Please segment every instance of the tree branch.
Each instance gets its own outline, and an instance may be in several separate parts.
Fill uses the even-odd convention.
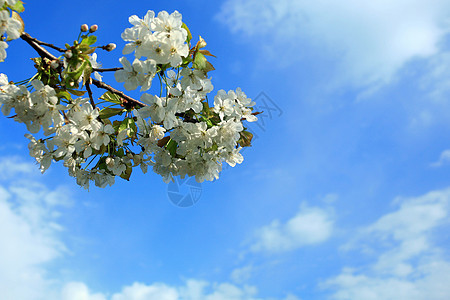
[[[27,33],[24,32],[21,36],[21,40],[22,39],[26,42],[43,58],[47,58],[51,61],[57,60],[59,59],[45,49],[38,43],[44,43],[32,37]],[[98,88],[105,89],[119,96],[126,101],[123,102],[131,103],[137,106],[142,107],[146,106],[145,104],[126,95],[122,92],[115,89],[109,85],[105,83],[99,81],[95,79],[92,79],[92,83]],[[103,69],[92,69],[97,71]],[[110,70],[109,68],[104,70]],[[122,68],[117,68],[120,69]]]
[[[93,68],[92,70],[96,72],[105,72],[116,71],[124,69],[122,67],[118,67],[116,68],[107,68],[103,69],[99,68]]]

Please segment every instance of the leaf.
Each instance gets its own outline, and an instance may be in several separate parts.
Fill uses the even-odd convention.
[[[206,69],[207,65],[207,60],[205,56],[202,53],[198,52],[197,52],[195,56],[195,57],[194,61],[193,66],[195,69],[202,70]]]
[[[94,47],[90,48],[87,50],[82,52],[87,55],[87,54],[91,54],[94,53],[97,48],[98,47]]]
[[[102,119],[107,119],[113,116],[123,113],[124,109],[116,108],[103,108],[99,113],[99,117]]]
[[[81,97],[82,96],[86,93],[86,91],[82,91],[70,89],[67,89],[67,91],[73,95]]]
[[[119,105],[122,104],[121,98],[117,95],[113,93],[108,91],[109,92],[104,93],[100,98],[101,99],[112,103],[119,104]]]
[[[216,57],[216,56],[212,54],[207,50],[199,50],[198,52],[202,53],[203,55],[208,56]]]
[[[25,10],[24,5],[23,7],[23,3],[22,1],[18,1],[14,4],[16,5],[9,6],[12,10],[17,12],[20,13],[24,12]]]
[[[127,164],[126,170],[120,175],[120,177],[128,181],[129,181],[130,178],[132,173],[132,168],[131,166]]]
[[[22,35],[24,31],[24,26],[25,26],[24,22],[20,16],[19,14],[14,11],[12,13],[12,18],[20,22],[21,26],[20,30],[19,31],[20,35]],[[9,36],[9,34],[7,40],[7,41],[11,41],[12,40]]]
[[[206,68],[204,70],[206,73],[211,71],[215,70],[215,69],[212,64],[208,61],[206,63]]]
[[[85,68],[84,72],[83,73],[83,80],[82,85],[84,86],[89,79],[90,81],[90,77],[92,72],[92,68],[89,62],[89,66]]]
[[[169,142],[170,138],[170,136],[167,136],[163,138],[158,141],[157,144],[159,147],[163,147]]]
[[[133,118],[125,118],[122,122],[118,128],[118,132],[120,133],[122,131],[126,129],[130,129],[129,133],[128,131],[128,136],[131,137],[135,136],[137,131],[137,128],[135,122]]]
[[[97,37],[93,35],[89,36],[87,38],[83,38],[82,43],[81,41],[81,45],[87,45],[91,46],[93,44],[97,41]]]
[[[240,139],[238,140],[238,144],[242,147],[250,147],[251,145],[251,141],[253,137],[253,134],[245,130],[240,132]]]
[[[166,148],[169,152],[171,156],[175,158],[176,156],[176,152],[178,144],[174,140],[170,139],[166,146]]]
[[[68,100],[71,100],[72,98],[68,92],[63,90],[59,91],[58,90],[57,97],[60,98],[64,98]]]
[[[187,31],[187,37],[186,42],[189,44],[192,39],[192,35],[187,25],[183,22],[182,27],[183,28]]]

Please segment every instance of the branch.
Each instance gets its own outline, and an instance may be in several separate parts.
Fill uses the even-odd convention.
[[[44,42],[30,36],[29,34],[25,33],[23,34],[26,35],[27,35],[29,39],[38,44],[39,45],[47,46],[47,47],[51,48],[60,52],[66,52],[66,49],[61,48],[49,43]]]
[[[91,69],[96,72],[105,72],[116,71],[124,69],[122,67],[118,67],[116,68],[109,68],[103,69],[95,68]]]
[[[114,89],[114,88],[107,84],[102,82],[95,79],[92,79],[92,83],[98,88],[104,89],[109,91],[119,96],[128,102],[130,102],[138,106],[143,107],[147,105],[143,103],[128,96],[122,92],[118,90]]]
[[[89,80],[87,80],[86,85],[85,83],[86,89],[87,90],[90,100],[91,104],[94,110],[96,107],[95,103],[93,99],[93,95],[90,87]]]
[[[46,58],[52,61],[59,59],[53,55],[45,49],[39,45],[36,39],[32,37],[27,33],[24,32],[20,37],[31,46],[42,58]],[[126,95],[122,92],[115,89],[109,85],[105,83],[99,81],[95,79],[92,79],[92,83],[98,88],[105,89],[119,96],[125,100],[125,102],[131,103],[137,106],[142,107],[146,106],[145,104]],[[104,70],[109,70],[108,68]],[[99,69],[97,70],[103,70]],[[92,69],[95,70],[97,69]]]
[[[57,60],[57,58],[45,49],[42,47],[35,41],[37,39],[32,38],[29,34],[24,32],[20,37],[30,45],[42,58],[47,58],[52,61],[55,60]]]

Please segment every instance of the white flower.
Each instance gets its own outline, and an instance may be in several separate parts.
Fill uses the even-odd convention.
[[[133,28],[127,28],[122,34],[121,36],[123,40],[130,42],[131,43],[126,44],[122,52],[125,55],[129,54],[136,50],[135,57],[139,59],[141,57],[145,55],[142,53],[143,49],[143,44],[148,37],[148,33],[146,30]]]
[[[143,55],[150,59],[152,59],[158,64],[165,64],[169,62],[170,50],[170,46],[166,43],[152,36],[151,36],[144,42],[142,51]]]
[[[157,96],[152,95],[145,93],[141,96],[140,100],[144,103],[148,105],[139,109],[139,111],[140,115],[144,118],[152,117],[151,118],[151,120],[156,123],[159,123],[163,121],[165,114],[165,107],[164,109],[165,102],[165,98],[162,98],[162,99]]]
[[[0,36],[4,35],[5,33],[7,34],[9,39],[16,39],[20,37],[20,32],[22,28],[22,25],[18,20],[11,18],[9,12],[6,10],[1,10],[0,13]]]
[[[97,55],[98,54],[94,53],[90,56],[89,55],[89,60],[91,64],[92,68],[101,68],[102,66],[102,64],[97,62]],[[99,72],[94,72],[94,76],[97,80],[102,81],[102,74],[101,76]]]
[[[110,135],[114,134],[114,128],[109,124],[106,125],[102,124],[99,130],[97,131],[93,131],[91,134],[92,147],[97,150],[99,150],[101,146],[105,145],[105,146],[109,144],[110,142]]]
[[[101,128],[101,124],[97,119],[99,115],[99,112],[97,108],[95,109],[94,110],[90,103],[84,103],[80,110],[78,111],[74,112],[72,120],[81,130],[90,130],[97,131]]]
[[[116,71],[114,75],[117,82],[125,82],[124,86],[127,91],[134,90],[140,85],[143,80],[143,64],[141,60],[135,59],[132,64],[128,61],[126,57],[122,57],[119,61],[123,66],[123,70]]]
[[[6,59],[7,55],[6,52],[6,48],[8,48],[8,44],[6,42],[2,41],[0,41],[0,62],[2,62]]]
[[[156,67],[156,63],[155,61],[151,59],[147,59],[146,61],[142,63],[142,72],[143,72],[140,85],[142,86],[140,91],[145,91],[149,89],[150,89],[152,82],[153,78],[155,77],[157,68]]]
[[[8,78],[6,74],[0,73],[0,87],[9,85],[9,83]]]
[[[151,29],[153,20],[154,20],[155,14],[153,11],[150,10],[149,9],[143,19],[140,19],[138,16],[134,15],[129,17],[129,21],[133,26],[134,24],[134,29],[143,30],[147,30],[148,33]]]
[[[220,90],[214,99],[214,106],[213,111],[219,114],[220,119],[223,120],[225,116],[227,116],[231,115],[234,111],[233,107],[233,103],[228,97],[224,90]]]

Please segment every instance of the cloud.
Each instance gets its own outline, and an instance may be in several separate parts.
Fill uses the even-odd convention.
[[[326,211],[320,208],[310,207],[303,205],[295,216],[283,223],[276,219],[268,225],[257,230],[256,239],[250,249],[255,252],[261,252],[278,253],[295,250],[304,246],[319,244],[331,237],[333,226],[333,220],[331,215]]]
[[[450,262],[443,256],[443,250],[432,243],[434,232],[444,225],[448,225],[450,197],[450,189],[431,192],[420,197],[414,198],[397,199],[393,202],[400,207],[396,211],[386,214],[370,225],[360,230],[356,238],[351,241],[345,248],[350,249],[361,250],[368,255],[376,259],[370,263],[353,268],[345,267],[340,274],[323,283],[322,287],[334,290],[332,299],[394,299],[403,300],[447,299],[450,295],[450,280],[448,276],[450,269]]]
[[[91,293],[88,288],[84,283],[80,282],[68,282],[63,288],[61,294],[61,299],[64,300],[106,300],[105,296],[99,293],[95,294],[91,294]]]
[[[431,164],[430,166],[435,167],[440,167],[450,162],[450,150],[444,150],[441,154],[439,159],[438,161]]]
[[[7,171],[16,176],[8,178],[0,177],[0,282],[1,298],[5,300],[26,299],[39,299],[50,298],[52,293],[52,281],[47,277],[45,265],[60,257],[67,251],[60,239],[62,228],[58,223],[59,208],[70,203],[65,189],[59,188],[51,190],[44,185],[29,178],[33,173],[33,167],[36,174],[38,171],[32,164],[28,164],[15,157],[7,157],[0,160],[0,169],[7,167]]]
[[[308,52],[319,53],[335,63],[341,79],[359,85],[382,84],[390,81],[399,69],[414,58],[430,57],[440,51],[439,44],[450,29],[448,18],[450,11],[450,2],[446,0],[423,1],[419,0],[402,0],[394,1],[384,0],[365,2],[354,0],[320,0],[316,1],[298,0],[228,0],[223,4],[217,18],[234,32],[239,32],[251,38],[259,49],[265,50],[264,55],[271,55],[274,62],[289,65],[296,62]],[[260,44],[261,37],[264,37],[265,44]]]

